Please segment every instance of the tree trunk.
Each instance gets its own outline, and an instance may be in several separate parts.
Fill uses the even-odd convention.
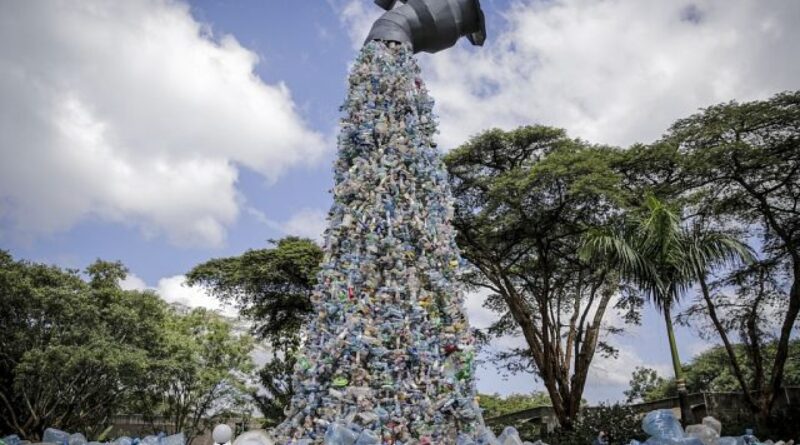
[[[792,255],[793,267],[793,281],[789,297],[789,304],[778,342],[776,354],[773,365],[772,374],[769,391],[770,392],[767,404],[767,415],[774,404],[777,394],[781,391],[786,360],[788,359],[789,347],[789,343],[794,325],[800,311],[800,256]]]
[[[702,294],[708,310],[709,316],[723,343],[725,349],[729,358],[734,375],[740,386],[744,395],[746,403],[753,414],[758,415],[761,409],[758,403],[754,399],[749,386],[746,381],[734,349],[720,320],[716,311],[716,308],[711,298],[705,275],[701,271],[697,270],[698,277]]]
[[[665,305],[664,309],[664,313],[667,332],[673,365],[681,413],[681,422],[684,427],[695,422],[688,401],[688,393],[686,387],[674,333],[671,315],[670,305]]]

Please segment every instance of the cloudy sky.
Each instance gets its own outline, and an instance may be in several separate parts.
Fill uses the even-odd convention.
[[[182,285],[185,271],[211,257],[234,255],[287,234],[319,237],[327,210],[339,106],[344,94],[347,68],[379,9],[369,0],[226,0],[182,1],[153,0],[107,1],[0,1],[0,246],[23,258],[81,269],[96,258],[121,260],[133,271],[125,286],[157,288],[167,300],[215,307],[216,301]],[[573,136],[624,147],[656,139],[674,120],[707,105],[725,101],[765,98],[779,91],[800,88],[800,1],[788,0],[482,0],[490,29],[487,45],[479,50],[463,42],[445,53],[419,56],[441,120],[440,146],[448,150],[482,129],[536,123],[565,127]],[[635,365],[648,365],[667,372],[669,361],[658,316],[649,310],[643,327],[611,340],[622,349],[619,360],[598,360],[586,393],[589,401],[618,400]],[[499,380],[488,367],[479,373],[479,390],[490,392],[523,392],[541,388],[529,375]],[[686,330],[678,333],[685,360],[707,345]],[[484,326],[492,320],[475,295],[467,300],[474,325]]]

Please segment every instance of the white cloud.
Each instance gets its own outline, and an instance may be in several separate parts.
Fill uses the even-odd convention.
[[[466,310],[469,322],[471,327],[479,329],[484,329],[489,327],[498,317],[496,313],[482,306],[486,299],[490,294],[490,291],[483,289],[476,292],[467,293],[464,298],[464,306]]]
[[[632,374],[636,367],[645,367],[655,369],[662,376],[666,377],[671,375],[671,368],[668,364],[658,363],[648,363],[643,360],[632,347],[623,344],[618,346],[618,354],[617,358],[609,357],[604,357],[599,354],[596,355],[589,370],[587,381],[587,387],[598,386],[615,386],[620,388],[620,396],[623,389],[627,388]]]
[[[779,0],[678,1],[644,2],[637,0],[560,0],[554,1],[518,0],[503,12],[506,28],[489,30],[489,38],[484,48],[472,48],[464,40],[455,48],[430,56],[422,56],[425,78],[436,102],[441,122],[440,144],[448,150],[464,142],[469,136],[491,127],[510,129],[520,125],[538,123],[566,128],[571,134],[593,142],[626,145],[639,141],[647,143],[659,137],[672,122],[702,107],[733,99],[746,100],[766,97],[783,90],[800,88],[800,65],[796,42],[800,41],[800,2]],[[375,8],[365,9],[360,0],[351,0],[341,14],[342,20],[359,40],[364,38],[361,28],[372,19]]]
[[[121,288],[125,290],[138,290],[140,291],[149,290],[153,291],[168,303],[179,303],[190,308],[196,308],[200,307],[220,312],[222,314],[231,317],[236,317],[237,313],[236,309],[230,305],[223,304],[217,299],[210,294],[201,286],[197,286],[191,287],[186,284],[186,278],[183,274],[160,279],[155,287],[148,286],[144,280],[133,273],[129,273],[126,278],[119,283]]]
[[[179,303],[187,306],[191,308],[196,308],[201,307],[218,311],[228,316],[236,316],[236,311],[230,305],[224,305],[200,286],[190,287],[186,285],[186,278],[184,274],[160,279],[155,289],[158,295],[166,301],[170,303]]]
[[[372,24],[385,12],[371,1],[351,0],[327,0],[330,7],[339,12],[340,22],[347,32],[354,49],[359,49],[370,31]]]
[[[269,218],[264,213],[257,209],[250,207],[246,211],[258,221],[263,224],[286,235],[306,237],[321,243],[323,233],[327,226],[327,214],[319,209],[304,208],[294,213],[288,220],[281,222]]]
[[[325,148],[322,137],[308,127],[297,111],[288,88],[283,84],[266,84],[253,72],[259,57],[228,35],[214,36],[208,27],[195,21],[185,3],[166,0],[141,0],[120,2],[95,1],[73,2],[0,2],[0,215],[17,234],[34,235],[66,230],[82,220],[95,219],[118,222],[140,228],[147,236],[165,235],[176,244],[218,245],[224,242],[227,227],[237,219],[242,199],[236,188],[239,166],[246,166],[272,181],[293,166],[317,161]]]
[[[128,273],[125,279],[120,281],[119,286],[124,290],[136,290],[140,291],[149,289],[145,281],[136,275],[132,273]]]
[[[516,2],[505,14],[509,29],[491,40],[487,47],[473,51],[458,48],[428,59],[430,88],[439,105],[443,147],[455,147],[472,134],[492,126],[511,128],[522,124],[539,123],[567,128],[571,134],[593,142],[626,145],[636,142],[649,142],[660,136],[674,120],[694,112],[697,108],[733,99],[745,100],[766,97],[782,90],[800,87],[800,64],[795,43],[800,39],[800,3],[775,0],[756,2],[746,0],[682,2],[644,2],[636,0],[567,0],[546,2],[532,1]]]
[[[286,233],[299,236],[306,237],[317,240],[321,240],[323,233],[327,226],[326,213],[320,210],[314,209],[303,209],[294,214],[282,225]]]

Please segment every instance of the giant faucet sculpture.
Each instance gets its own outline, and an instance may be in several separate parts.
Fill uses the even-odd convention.
[[[453,214],[452,197],[439,152],[433,138],[437,127],[432,111],[433,103],[425,88],[413,53],[422,51],[435,52],[452,46],[463,35],[479,46],[485,39],[483,17],[478,0],[409,0],[395,8],[395,1],[377,0],[388,11],[376,21],[350,73],[348,93],[344,103],[334,174],[333,204],[329,213],[324,248],[325,255],[312,301],[314,312],[303,331],[304,345],[297,357],[293,378],[294,395],[285,420],[274,432],[277,443],[296,445],[324,444],[331,445],[461,445],[498,443],[483,424],[474,383],[474,340],[463,306],[464,293],[457,278],[463,266],[450,220]],[[521,443],[512,437],[508,444]]]
[[[460,37],[466,36],[472,44],[482,46],[486,37],[484,16],[478,0],[413,0],[403,1],[403,6],[393,9],[398,0],[374,0],[377,4],[388,11],[375,22],[367,38],[366,43],[374,40],[385,41],[393,41],[411,44],[415,53],[423,51],[433,53],[452,47]]]

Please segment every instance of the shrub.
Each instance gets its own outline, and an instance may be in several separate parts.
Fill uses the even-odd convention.
[[[571,431],[559,430],[552,433],[543,435],[542,440],[551,445],[590,445],[600,431],[605,431],[608,436],[610,445],[627,444],[633,439],[642,440],[646,438],[641,429],[641,416],[636,413],[629,407],[618,404],[601,406],[584,409]]]

